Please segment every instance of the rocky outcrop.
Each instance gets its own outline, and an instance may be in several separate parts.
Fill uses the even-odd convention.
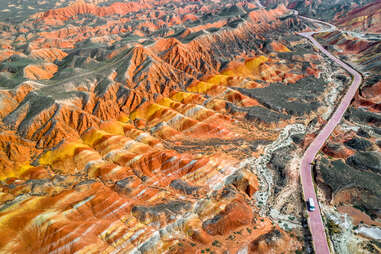
[[[44,49],[40,49],[32,50],[30,54],[33,57],[37,59],[44,60],[49,62],[53,62],[56,60],[61,60],[67,56],[67,53],[59,49],[51,48],[42,48]]]
[[[204,221],[202,226],[204,231],[205,231],[210,235],[224,235],[229,232],[242,226],[250,224],[252,219],[253,219],[253,215],[251,210],[249,206],[245,204],[238,201],[234,201],[226,206],[224,210],[210,219]]]
[[[379,1],[374,1],[362,7],[353,9],[345,15],[339,17],[336,23],[342,28],[357,31],[372,33],[381,33],[380,23],[381,17],[381,11],[380,9],[381,5],[381,1],[377,0]]]
[[[271,250],[272,253],[281,253],[286,249],[293,245],[292,244],[292,240],[291,242],[290,239],[285,238],[283,233],[277,229],[273,229],[273,230],[263,235],[250,243],[249,248],[250,253],[260,254],[264,253],[268,253]]]
[[[49,79],[53,77],[56,72],[57,72],[58,68],[55,64],[47,63],[45,64],[39,64],[37,65],[33,64],[29,65],[24,68],[24,77],[31,80],[40,80]]]

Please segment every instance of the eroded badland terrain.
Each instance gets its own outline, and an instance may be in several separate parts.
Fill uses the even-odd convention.
[[[321,30],[325,25],[305,21],[297,13],[329,21],[337,26],[337,30],[316,34],[315,38],[338,57],[348,62],[364,75],[364,82],[344,117],[318,156],[314,165],[316,187],[332,250],[338,253],[376,253],[380,252],[381,202],[381,117],[379,104],[381,99],[380,11],[380,1],[333,1],[328,7],[321,1],[208,1],[163,0],[129,1],[96,0],[82,1],[33,1],[20,0],[1,3],[0,12],[0,253],[313,253],[307,221],[308,216],[299,177],[301,159],[305,150],[330,117],[353,79],[347,72],[329,59],[297,32]]]

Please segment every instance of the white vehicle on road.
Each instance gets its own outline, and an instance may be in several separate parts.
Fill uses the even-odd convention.
[[[313,198],[310,197],[308,200],[308,210],[310,211],[314,211],[315,210],[315,206]]]

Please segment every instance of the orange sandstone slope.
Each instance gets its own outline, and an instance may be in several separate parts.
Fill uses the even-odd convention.
[[[66,7],[51,10],[33,15],[32,18],[39,19],[46,21],[50,19],[64,21],[73,17],[80,15],[84,15],[89,14],[100,17],[114,15],[124,15],[130,12],[134,12],[151,7],[150,5],[145,3],[131,2],[124,3],[120,2],[114,3],[108,6],[99,6],[92,4],[87,3],[83,1],[78,1],[73,4]]]
[[[288,169],[280,173],[288,184],[281,183],[269,192],[269,205],[255,195],[264,189],[263,180],[258,179],[259,165],[254,161],[258,158],[276,157],[265,147],[275,145],[285,136],[280,134],[283,128],[295,124],[306,125],[314,118],[323,121],[321,116],[331,106],[324,98],[334,84],[328,84],[325,71],[330,66],[303,40],[294,36],[293,32],[304,28],[304,24],[283,6],[267,10],[257,7],[253,1],[236,1],[228,5],[223,1],[179,1],[109,3],[64,2],[66,6],[29,15],[24,21],[4,23],[0,33],[3,56],[0,65],[0,231],[0,251],[6,253],[186,253],[224,252],[273,253],[295,252],[304,248],[300,194],[297,190],[285,201],[276,196],[289,186],[298,186],[298,181]],[[276,203],[286,215],[279,218],[270,216],[269,207]],[[293,142],[284,152],[294,153],[299,142]],[[289,215],[294,215],[295,222],[287,225]],[[274,161],[269,162],[276,172],[280,170]]]

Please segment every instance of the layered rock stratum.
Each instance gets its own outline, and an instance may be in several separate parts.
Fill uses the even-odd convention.
[[[350,76],[324,58],[305,40],[293,34],[308,27],[283,4],[271,9],[262,8],[256,1],[158,1],[44,1],[37,3],[21,0],[11,1],[1,11],[0,121],[0,253],[291,253],[310,250],[309,235],[303,226],[305,216],[298,175],[299,158],[315,133],[304,133],[325,123],[348,82]]]

